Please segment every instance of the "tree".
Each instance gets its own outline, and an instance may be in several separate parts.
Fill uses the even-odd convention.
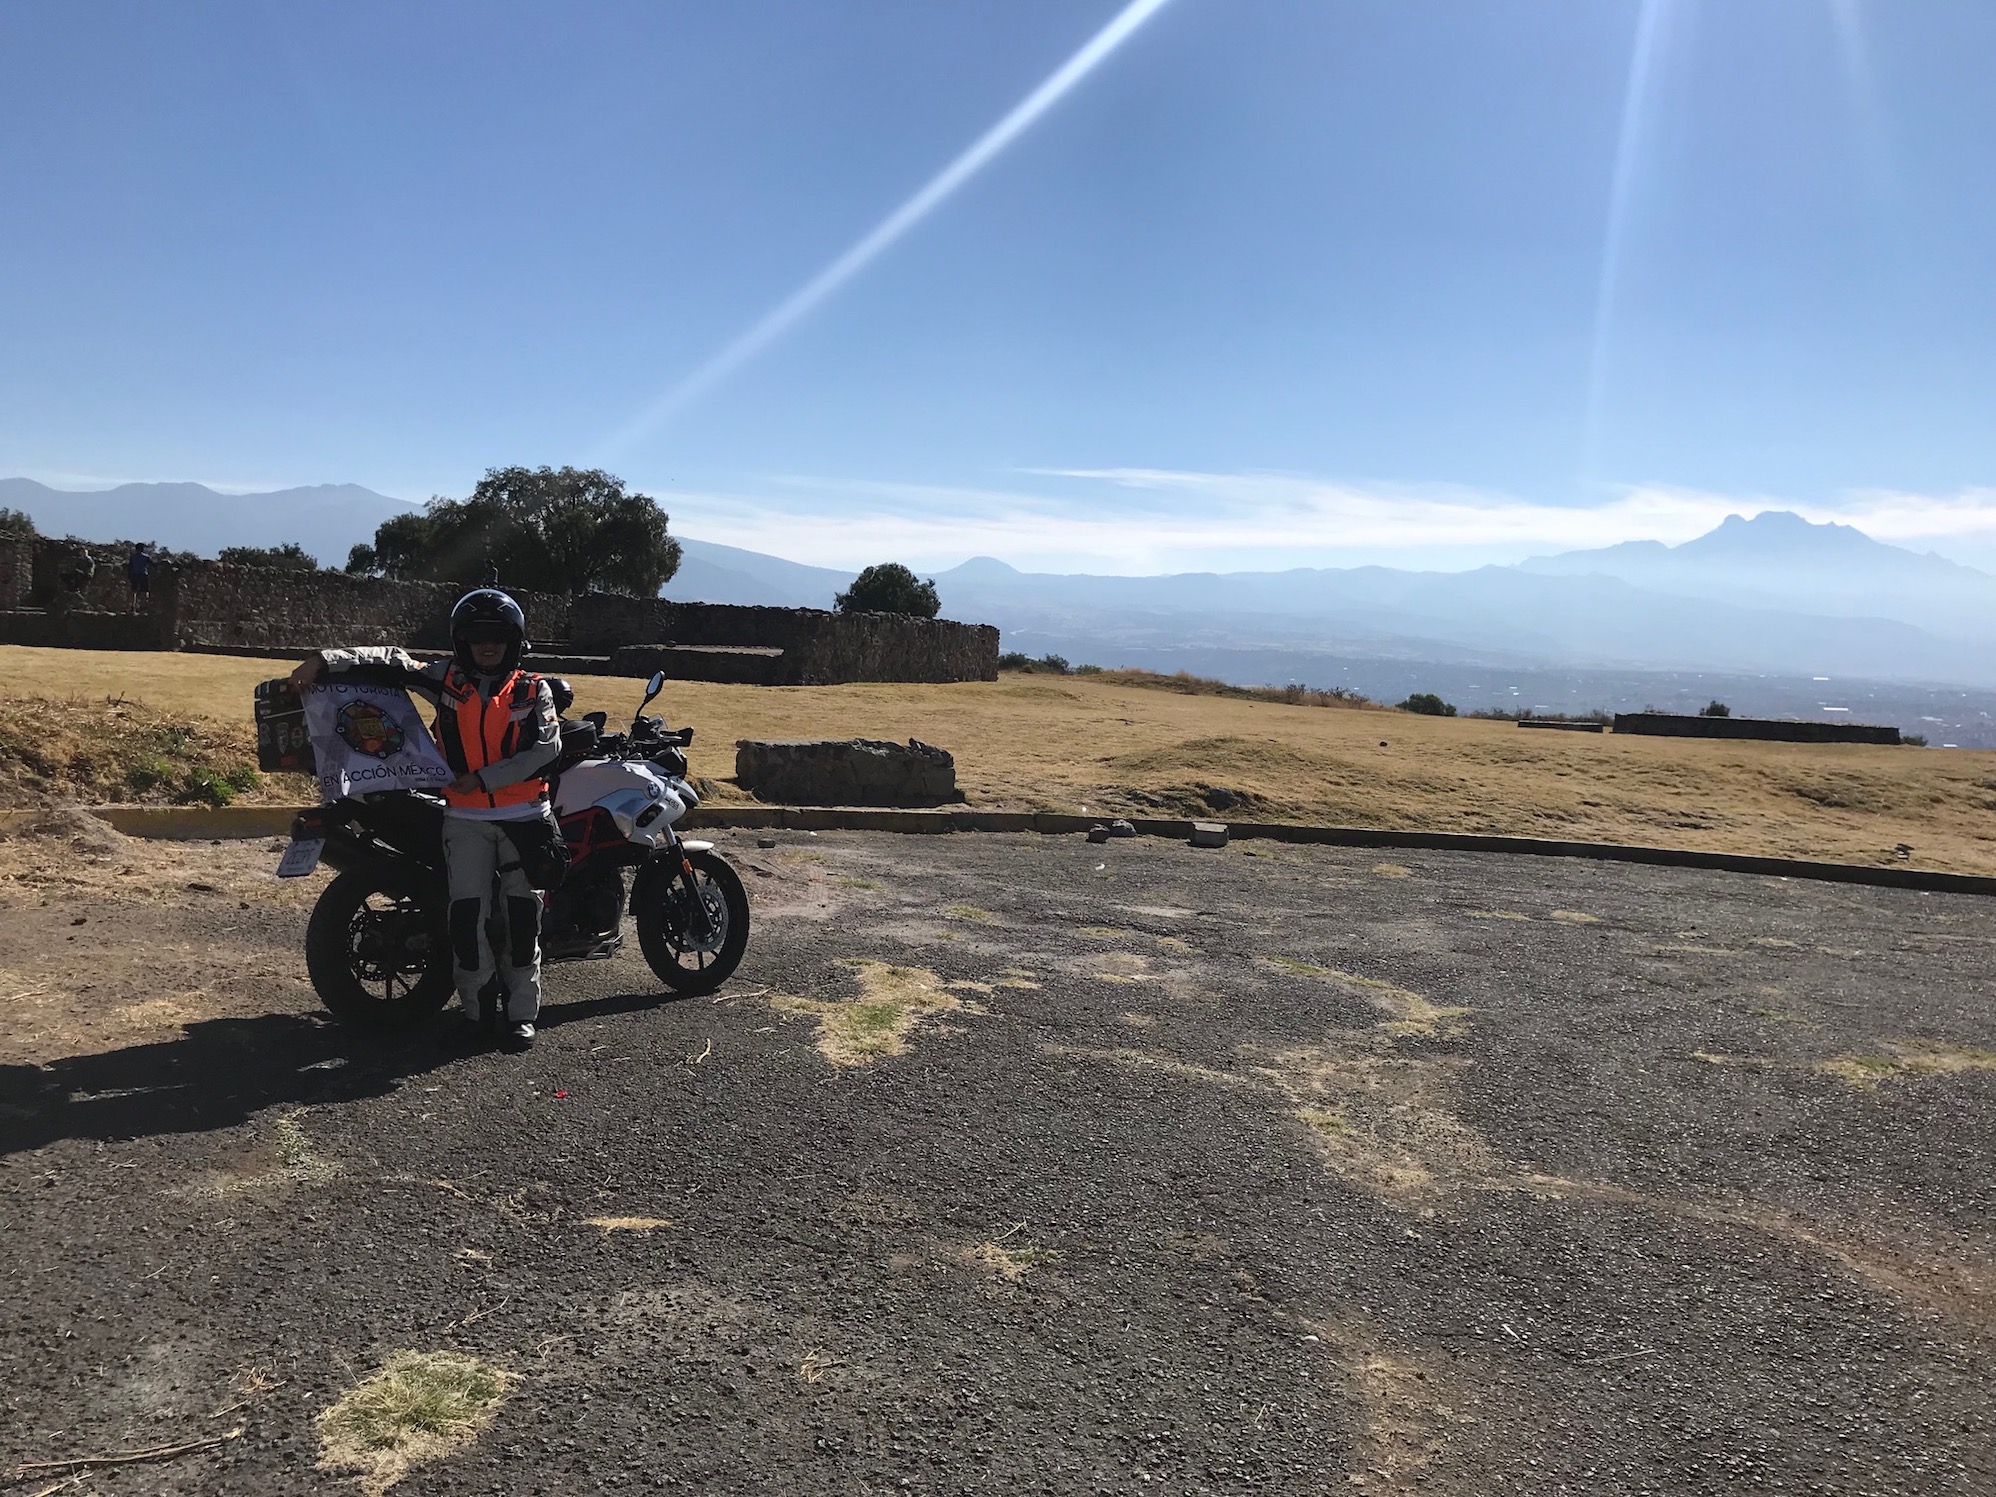
[[[1714,698],[1707,706],[1700,710],[1699,716],[1711,718],[1724,718],[1730,716],[1730,709],[1728,705]]]
[[[869,612],[899,614],[933,619],[940,610],[940,600],[933,580],[920,580],[905,566],[898,563],[887,563],[868,567],[860,573],[848,590],[835,596],[835,608],[844,613]]]
[[[346,566],[351,573],[477,586],[496,570],[504,586],[574,595],[597,590],[653,597],[678,570],[682,548],[668,531],[668,517],[648,495],[627,492],[624,481],[602,470],[490,468],[467,500],[433,498],[423,512],[396,516],[378,527],[372,544],[353,547]]]
[[[1436,693],[1414,693],[1398,705],[1400,710],[1416,714],[1452,717],[1457,715],[1456,705],[1447,703]]]
[[[450,580],[436,578],[426,566],[432,545],[433,526],[430,513],[410,513],[393,517],[379,525],[372,545],[362,544],[353,546],[345,569],[350,573],[389,577],[400,580]],[[453,502],[436,498],[429,507],[433,512],[437,506]]]
[[[294,571],[318,571],[318,562],[297,543],[293,542],[274,547],[239,546],[224,548],[218,553],[218,560],[223,563],[238,566]]]
[[[31,517],[23,511],[6,507],[0,507],[0,540],[32,540],[38,535]]]

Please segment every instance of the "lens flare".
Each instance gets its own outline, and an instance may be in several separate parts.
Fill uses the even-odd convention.
[[[960,155],[858,241],[695,370],[668,389],[606,444],[610,456],[625,451],[670,421],[762,353],[971,180],[1155,15],[1169,0],[1133,0],[1096,35]]]
[[[1586,384],[1581,467],[1583,482],[1595,479],[1604,399],[1609,337],[1620,278],[1643,131],[1644,118],[1667,0],[1643,0],[1635,32],[1619,128],[1596,294]]]

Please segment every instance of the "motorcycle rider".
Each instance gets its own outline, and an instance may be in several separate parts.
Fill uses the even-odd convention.
[[[505,989],[508,1048],[525,1049],[533,1043],[540,998],[540,902],[528,873],[541,860],[566,857],[552,814],[545,771],[559,753],[557,714],[548,682],[520,666],[526,646],[524,612],[512,597],[495,587],[481,587],[461,597],[450,615],[451,657],[423,666],[396,646],[322,650],[299,664],[289,678],[301,690],[324,672],[401,688],[423,697],[438,709],[431,731],[456,778],[442,791],[446,806],[443,835],[449,899],[448,924],[457,990],[467,1019],[478,1021],[480,992],[497,970]],[[494,952],[487,933],[495,876],[505,904],[505,949]]]

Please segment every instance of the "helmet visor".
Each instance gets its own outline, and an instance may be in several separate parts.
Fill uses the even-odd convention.
[[[461,637],[473,644],[485,643],[508,645],[514,642],[517,637],[516,631],[507,624],[500,622],[477,621],[463,628]]]

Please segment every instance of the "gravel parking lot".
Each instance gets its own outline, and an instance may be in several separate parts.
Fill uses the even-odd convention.
[[[544,1037],[528,1057],[454,1051],[430,1034],[368,1047],[320,1021],[302,977],[303,906],[266,876],[270,847],[219,846],[148,882],[146,845],[105,843],[76,887],[16,877],[0,900],[7,1000],[19,1019],[0,1072],[0,1468],[26,1491],[248,1493],[326,1491],[313,1415],[399,1349],[467,1351],[515,1376],[491,1429],[407,1478],[403,1491],[818,1493],[1986,1493],[1996,1489],[1988,1407],[1996,1313],[1996,1068],[1989,979],[1996,907],[1978,899],[1605,864],[1478,856],[989,836],[787,835],[770,850],[737,833],[719,845],[746,873],[758,921],[743,971],[716,999],[663,1002],[638,958],[550,968]],[[187,1444],[162,1461],[79,1471],[29,1463]]]

